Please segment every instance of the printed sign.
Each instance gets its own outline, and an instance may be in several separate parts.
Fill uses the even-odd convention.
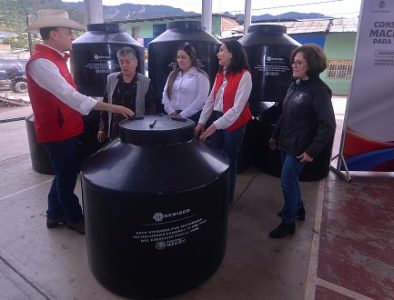
[[[362,3],[357,42],[357,48],[354,65],[351,91],[348,101],[346,116],[343,155],[347,166],[350,171],[394,171],[394,87],[393,83],[394,69],[394,0],[369,0]]]

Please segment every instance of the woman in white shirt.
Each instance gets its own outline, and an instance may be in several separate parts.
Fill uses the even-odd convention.
[[[176,62],[173,70],[169,75],[164,88],[162,101],[165,111],[168,115],[191,119],[197,123],[202,109],[208,96],[210,84],[209,81],[208,76],[198,65],[196,52],[193,46],[189,44],[185,44],[177,49]]]

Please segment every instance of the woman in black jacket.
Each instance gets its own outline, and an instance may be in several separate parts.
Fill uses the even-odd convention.
[[[279,148],[282,154],[282,164],[281,185],[285,204],[279,214],[282,219],[281,224],[268,234],[272,238],[281,238],[289,234],[295,234],[295,219],[305,220],[305,210],[301,196],[298,178],[303,168],[304,164],[312,162],[332,139],[334,135],[336,126],[334,113],[331,101],[332,90],[319,78],[319,74],[325,70],[327,66],[326,57],[322,49],[314,44],[306,44],[295,49],[290,56],[292,65],[294,82],[289,86],[282,108],[282,112],[272,137],[269,141],[269,145],[272,150]]]

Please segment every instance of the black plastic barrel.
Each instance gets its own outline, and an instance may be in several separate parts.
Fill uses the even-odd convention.
[[[252,133],[255,137],[254,142],[253,153],[254,165],[258,168],[271,175],[276,176],[280,176],[281,172],[281,155],[279,150],[272,151],[269,147],[268,142],[271,137],[276,125],[276,123],[281,111],[281,107],[279,103],[272,105],[272,103],[267,103],[268,105],[266,110],[253,120],[252,119],[251,125],[253,129]]]
[[[250,107],[255,119],[248,125],[245,135],[245,140],[242,146],[239,160],[251,162],[263,171],[276,176],[280,173],[280,155],[277,153],[272,153],[268,146],[268,141],[272,132],[272,128],[277,121],[281,112],[281,104],[286,94],[286,91],[292,79],[292,71],[290,61],[290,56],[293,50],[300,45],[300,44],[286,34],[286,27],[282,25],[272,24],[257,24],[249,27],[248,33],[238,41],[243,45],[247,53],[249,65],[251,70],[253,86],[249,100]],[[251,152],[252,159],[248,158]],[[245,151],[244,148],[253,150]],[[243,158],[243,154],[248,155]]]
[[[312,181],[321,179],[326,177],[328,174],[331,161],[333,143],[333,139],[329,141],[329,142],[318,156],[314,158],[313,162],[309,163],[306,163],[302,172],[299,177],[301,181]]]
[[[202,69],[208,73],[212,85],[218,69],[217,53],[221,43],[215,38],[202,29],[201,22],[193,21],[177,21],[169,23],[168,29],[148,44],[148,63],[149,77],[151,78],[154,90],[154,96],[157,107],[161,107],[161,102],[164,86],[169,73],[173,70],[173,67],[176,62],[176,51],[183,43],[189,43],[196,49],[198,60]]]
[[[256,147],[256,150],[260,148],[264,150],[265,155],[257,156],[256,166],[265,171],[265,172],[274,176],[280,177],[281,173],[281,154],[279,150],[271,151],[266,143],[260,142],[270,138],[271,134],[275,127],[276,126],[267,124],[265,129],[261,124],[257,127],[259,131],[256,134],[261,134],[262,139],[258,143],[262,143]],[[319,180],[326,177],[328,174],[331,161],[333,143],[332,139],[325,147],[321,153],[318,156],[314,158],[313,162],[306,163],[299,177],[300,181],[312,181]]]
[[[33,114],[26,117],[25,119],[28,141],[29,147],[32,166],[33,170],[39,173],[51,175],[54,174],[52,166],[50,162],[49,155],[47,151],[37,142],[36,135],[34,127],[34,116]]]
[[[265,111],[266,106],[263,102],[281,102],[284,98],[288,87],[292,79],[292,70],[290,60],[290,56],[293,50],[301,45],[286,34],[286,27],[282,25],[264,24],[259,24],[250,26],[246,35],[239,40],[247,52],[249,65],[251,70],[253,86],[250,98],[250,104],[251,110],[254,116],[258,116]]]
[[[89,24],[87,27],[88,31],[73,41],[73,46],[71,60],[71,69],[79,91],[85,95],[97,97],[103,97],[105,92],[106,80],[108,74],[115,72],[120,71],[116,54],[119,49],[126,46],[133,48],[136,52],[139,63],[137,68],[137,72],[144,74],[144,47],[140,44],[128,34],[124,32],[119,24]]]
[[[120,71],[116,54],[118,50],[126,46],[133,48],[136,52],[139,63],[137,68],[137,72],[144,74],[144,47],[141,45],[121,28],[120,24],[89,24],[87,27],[88,31],[73,41],[73,47],[71,61],[71,67],[73,75],[79,91],[83,94],[98,98],[104,97],[107,76],[111,73]],[[85,131],[81,138],[81,157],[84,158],[98,150],[103,145],[98,142],[96,137],[98,129],[100,112],[93,110],[88,115],[83,117],[85,127]]]
[[[225,254],[229,187],[228,159],[221,152],[194,139],[194,122],[187,119],[176,119],[163,115],[157,115],[127,120],[120,123],[120,137],[87,159],[81,171],[85,215],[88,261],[93,274],[100,283],[117,294],[127,297],[144,298],[159,298],[179,294],[196,286],[211,276],[219,266]]]

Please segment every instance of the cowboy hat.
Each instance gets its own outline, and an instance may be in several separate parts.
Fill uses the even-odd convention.
[[[65,10],[55,9],[42,9],[37,12],[37,17],[35,21],[31,24],[26,27],[25,31],[33,31],[41,29],[39,28],[54,27],[62,27],[69,28],[74,30],[85,31],[85,26],[77,22],[70,19],[68,14]]]

